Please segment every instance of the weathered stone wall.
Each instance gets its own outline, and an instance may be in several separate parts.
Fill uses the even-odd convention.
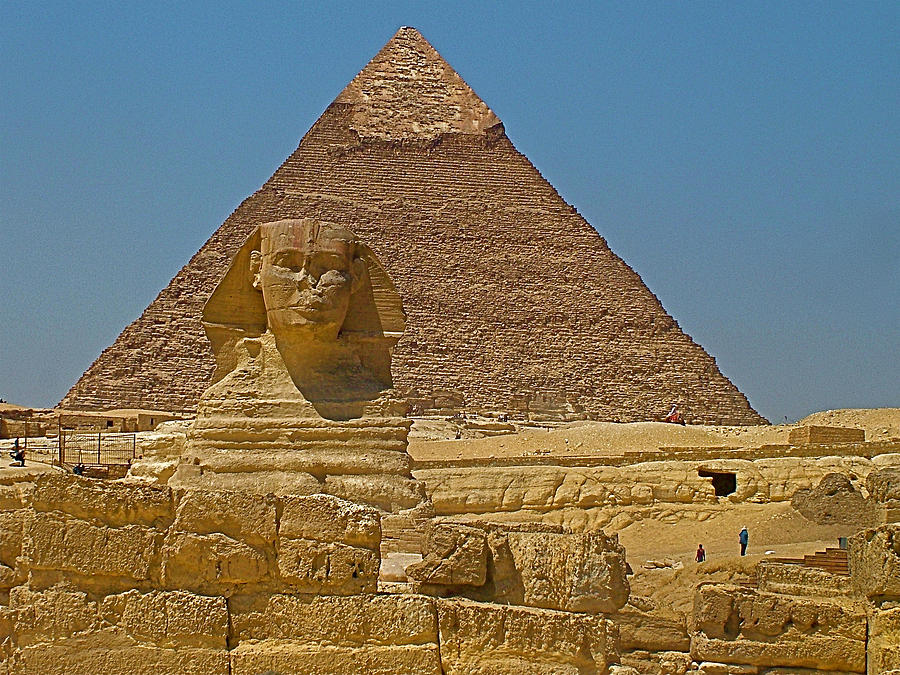
[[[829,472],[853,476],[862,485],[867,475],[886,466],[900,464],[900,454],[892,453],[871,459],[863,457],[771,458],[756,460],[658,461],[626,466],[555,466],[549,465],[493,466],[491,460],[481,461],[481,466],[417,469],[412,474],[424,484],[437,514],[444,515],[507,513],[522,511],[544,513],[566,509],[589,509],[630,505],[713,503],[717,500],[711,479],[699,476],[699,469],[736,473],[736,492],[724,498],[734,502],[752,501],[765,502],[789,501],[798,490],[814,488]]]
[[[456,399],[463,407],[505,410],[550,401],[582,407],[597,418],[627,421],[661,418],[677,400],[691,422],[753,424],[764,422],[702,348],[685,335],[634,271],[610,250],[604,240],[555,190],[507,138],[501,123],[416,31],[403,28],[322,115],[289,158],[259,191],[242,203],[136,321],[94,363],[61,402],[71,408],[147,407],[168,410],[192,410],[209,383],[214,363],[200,321],[202,307],[224,273],[231,258],[257,224],[278,219],[313,217],[347,226],[372,247],[401,292],[409,327],[395,350],[393,369],[396,387],[426,408],[443,405],[436,398]]]
[[[743,664],[767,668],[805,668],[831,671],[863,673],[866,669],[866,615],[864,610],[835,603],[763,592],[742,587],[716,584],[697,588],[694,609],[695,630],[691,637],[691,654],[695,661]]]
[[[257,675],[264,672],[357,675],[439,675],[443,673],[511,673],[603,675],[617,656],[617,631],[614,622],[600,615],[482,603],[409,594],[376,595],[381,533],[379,511],[326,495],[278,497],[93,481],[65,475],[48,475],[27,483],[0,485],[0,674],[5,675],[236,675]]]
[[[601,532],[575,533],[558,526],[543,524],[500,525],[482,522],[457,523],[443,522],[429,526],[425,539],[422,562],[407,568],[407,573],[416,583],[416,588],[428,594],[461,596],[477,600],[583,613],[613,613],[625,605],[630,591],[626,573],[625,553],[616,536],[608,536]]]

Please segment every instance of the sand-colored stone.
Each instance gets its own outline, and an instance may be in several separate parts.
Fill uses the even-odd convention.
[[[887,467],[871,472],[866,479],[866,487],[871,497],[879,502],[900,502],[900,467]]]
[[[450,675],[507,675],[512,672],[527,675],[590,675],[607,673],[607,665],[615,660],[616,631],[613,622],[598,616],[457,600],[439,600],[438,605],[443,673]]]
[[[379,552],[335,543],[327,543],[298,539],[281,541],[278,558],[278,572],[283,582],[302,593],[345,595],[375,592],[380,563]]]
[[[440,674],[437,616],[432,600],[414,596],[375,596],[327,597],[274,595],[265,600],[250,597],[236,598],[231,603],[232,636],[235,646],[232,652],[233,673],[257,674],[269,670],[286,673],[345,673],[349,675],[371,673]]]
[[[615,536],[609,537],[601,532],[575,533],[559,526],[536,524],[511,524],[502,526],[483,522],[473,522],[463,528],[454,545],[440,545],[450,543],[448,537],[432,538],[422,565],[414,566],[409,574],[418,581],[432,570],[440,570],[442,561],[438,556],[444,553],[448,556],[447,573],[452,572],[457,546],[464,544],[472,525],[486,533],[487,565],[483,584],[471,583],[467,577],[477,578],[480,573],[477,559],[468,563],[469,572],[460,576],[467,580],[457,584],[447,583],[434,576],[430,581],[420,581],[423,591],[433,590],[441,595],[458,595],[478,600],[578,612],[614,612],[626,603],[629,591],[623,550]],[[449,529],[454,526],[444,523],[440,527]]]
[[[869,619],[867,654],[867,671],[868,675],[882,674],[893,670],[900,670],[900,605],[895,605],[889,608],[874,608],[870,610]]]
[[[139,525],[131,525],[115,528],[94,524],[55,512],[27,514],[24,527],[23,554],[27,561],[27,568],[33,570],[57,570],[76,573],[88,577],[112,577],[125,586],[150,579],[155,568],[162,539],[158,531]]]
[[[133,590],[121,594],[106,596],[99,605],[100,617],[104,622],[118,626],[124,633],[138,641],[165,648],[225,649],[227,645],[228,612],[225,598],[199,595],[183,591],[155,591],[143,593]]]
[[[352,503],[327,495],[314,495],[306,497],[288,496],[283,498],[278,532],[280,537],[306,539],[324,542],[338,542],[353,546],[374,550],[378,550],[381,534],[379,513],[370,507]]]
[[[30,675],[37,672],[43,675],[156,675],[164,673],[183,675],[231,675],[228,652],[224,650],[182,649],[166,649],[137,645],[108,646],[104,640],[92,636],[85,638],[72,640],[65,644],[43,644],[26,647],[20,650],[12,667],[11,675]]]
[[[763,560],[755,568],[757,584],[760,591],[795,596],[820,597],[833,598],[837,596],[850,596],[855,594],[852,585],[847,583],[847,577],[832,574],[821,569],[797,565],[770,562]]]
[[[486,533],[483,529],[448,523],[436,523],[427,528],[423,549],[424,559],[419,563],[412,565],[406,569],[407,576],[419,583],[426,584],[483,586],[487,578],[488,549]]]
[[[593,457],[578,456],[569,461],[556,463],[551,459],[524,457],[518,465],[511,461],[500,463],[487,458],[471,461],[460,467],[449,461],[444,468],[435,462],[427,468],[416,468],[413,475],[425,484],[427,493],[439,515],[529,512],[544,513],[569,509],[588,509],[659,504],[714,504],[721,500],[734,503],[789,501],[798,491],[814,489],[828,473],[837,473],[853,477],[857,482],[853,489],[863,488],[867,474],[883,468],[879,461],[900,464],[900,444],[889,446],[894,452],[871,458],[857,456],[793,457],[768,457],[760,459],[715,459],[665,460],[621,465],[598,465]],[[699,476],[699,470],[730,472],[736,475],[736,491],[726,497],[716,497],[711,479]],[[861,505],[866,514],[862,522],[871,516],[869,507]],[[656,455],[666,456],[664,449]]]
[[[865,432],[860,429],[814,425],[802,425],[790,431],[789,442],[796,445],[814,443],[824,443],[861,442],[865,441]]]
[[[866,616],[863,610],[839,604],[760,592],[736,586],[708,585],[699,588],[695,595],[694,617],[695,631],[691,636],[691,654],[695,660],[755,665],[763,667],[794,667],[857,672],[866,672]]]
[[[42,477],[37,481],[32,500],[35,511],[60,511],[82,520],[100,521],[114,528],[124,524],[167,527],[174,517],[174,506],[170,491],[166,488],[133,484],[111,484],[101,481],[56,474]]]
[[[269,563],[263,551],[219,533],[201,535],[192,533],[176,532],[168,536],[162,551],[162,582],[164,587],[184,589],[206,594],[232,594],[240,585],[259,583],[271,574]]]
[[[673,651],[688,652],[690,648],[690,640],[685,622],[681,621],[676,621],[659,616],[650,611],[640,611],[628,605],[611,617],[619,629],[620,641],[620,646],[623,651],[640,650],[654,652]]]
[[[859,592],[869,598],[900,598],[900,523],[893,523],[870,529],[863,530],[849,539],[849,563],[853,586]]]
[[[819,484],[810,490],[800,490],[793,495],[791,502],[793,506],[809,520],[822,524],[835,523],[853,523],[861,527],[876,525],[881,517],[879,509],[873,502],[863,497],[859,490],[855,489],[849,478],[843,474],[832,473],[823,477]]]
[[[173,530],[201,534],[210,534],[219,533],[253,546],[262,548],[273,544],[277,535],[277,500],[272,496],[262,496],[230,491],[214,491],[190,490],[185,492],[179,501]]]

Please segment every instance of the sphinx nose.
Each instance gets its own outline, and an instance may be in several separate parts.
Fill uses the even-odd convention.
[[[319,280],[304,266],[294,274],[295,281],[299,289],[315,288]]]

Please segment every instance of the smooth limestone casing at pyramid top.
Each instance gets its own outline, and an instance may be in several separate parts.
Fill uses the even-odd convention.
[[[692,422],[731,424],[765,423],[707,353],[679,328],[637,274],[607,247],[605,240],[567,203],[507,138],[502,123],[416,30],[402,27],[324,112],[291,155],[262,188],[243,202],[142,314],[96,360],[60,403],[66,408],[145,408],[192,411],[209,383],[215,364],[201,324],[202,307],[255,225],[280,219],[312,217],[344,225],[375,251],[399,289],[408,317],[408,329],[394,352],[393,370],[396,389],[426,409],[449,391],[464,409],[509,410],[531,397],[573,403],[599,419],[627,421],[658,419],[677,401]]]

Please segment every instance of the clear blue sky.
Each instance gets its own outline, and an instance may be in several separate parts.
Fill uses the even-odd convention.
[[[259,187],[290,153],[321,112],[401,25],[415,25],[498,115],[514,143],[640,275],[684,329],[710,352],[755,408],[775,422],[826,408],[900,406],[900,2],[740,3],[332,3],[6,3],[0,12],[0,398],[28,405],[53,405],[126,324],[134,319],[241,201]]]

